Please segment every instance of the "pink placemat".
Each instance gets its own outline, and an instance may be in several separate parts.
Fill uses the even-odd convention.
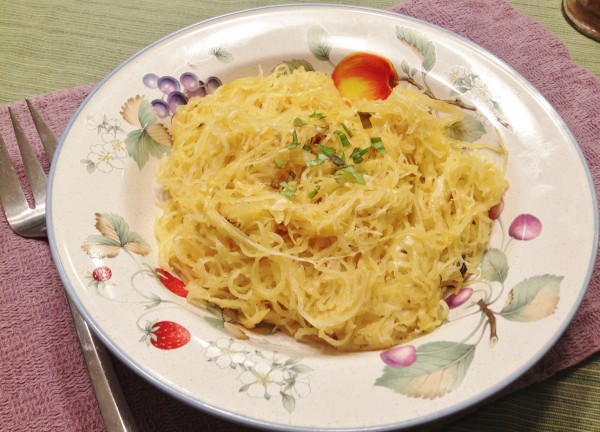
[[[14,235],[0,211],[0,431],[102,431],[103,424],[78,344],[62,285],[53,264],[47,242],[23,239]],[[532,83],[549,101],[564,119],[576,138],[590,166],[596,189],[600,191],[600,83],[593,75],[574,64],[561,42],[542,26],[518,12],[503,0],[412,0],[395,7],[395,11],[427,21],[455,32],[484,47],[508,63]],[[143,431],[176,431],[192,430],[229,431],[250,430],[207,415],[183,404],[150,385],[114,358],[122,386],[136,420]],[[513,389],[544,379],[586,358],[600,349],[600,272],[597,264],[587,293],[580,308],[566,332],[546,356],[514,385]],[[58,136],[63,131],[72,115],[93,87],[89,85],[42,95],[31,100],[46,119],[51,119],[51,127]],[[0,110],[0,130],[14,158],[18,160],[16,144],[4,105]],[[23,102],[11,104],[34,144],[40,144]]]

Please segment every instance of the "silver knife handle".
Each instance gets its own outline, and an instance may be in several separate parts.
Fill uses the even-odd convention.
[[[84,357],[96,395],[100,410],[107,432],[137,432],[137,427],[120,386],[109,355],[106,348],[92,333],[89,327],[72,302],[68,300]]]

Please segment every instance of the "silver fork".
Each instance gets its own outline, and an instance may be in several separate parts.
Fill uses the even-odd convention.
[[[14,113],[9,107],[9,113],[21,155],[24,168],[33,196],[35,207],[30,208],[2,137],[0,135],[0,198],[8,223],[15,233],[23,237],[38,238],[46,237],[46,192],[47,180],[46,175]],[[92,333],[89,327],[71,301],[67,297],[75,326],[106,429],[110,432],[138,431],[123,394],[106,348]],[[33,105],[26,99],[33,120],[49,160],[52,160],[58,141]]]

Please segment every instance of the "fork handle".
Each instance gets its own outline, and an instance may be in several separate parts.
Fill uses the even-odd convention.
[[[68,299],[69,306],[73,316],[74,323],[87,367],[107,432],[134,432],[138,430],[121,388],[106,347],[93,335],[88,325],[72,302]]]

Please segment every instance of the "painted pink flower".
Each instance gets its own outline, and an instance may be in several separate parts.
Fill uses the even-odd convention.
[[[389,349],[381,353],[380,357],[385,364],[392,367],[400,368],[407,367],[413,364],[416,360],[416,350],[415,346],[411,345],[401,345]]]
[[[531,240],[539,236],[542,230],[542,223],[538,218],[530,214],[521,214],[514,219],[509,229],[509,235],[516,240],[526,241]]]
[[[449,309],[453,309],[458,307],[465,303],[471,296],[473,292],[473,290],[467,287],[460,290],[458,293],[449,295],[445,300],[448,305]]]

